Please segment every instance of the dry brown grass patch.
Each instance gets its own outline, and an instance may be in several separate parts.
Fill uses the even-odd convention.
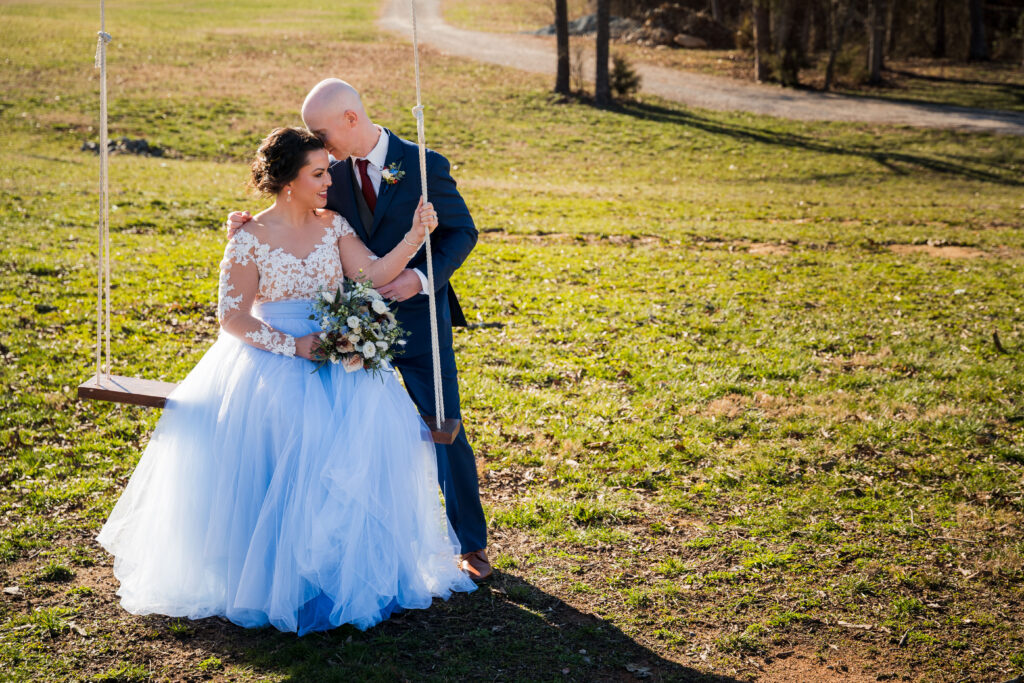
[[[123,65],[115,82],[116,89],[131,92],[133,96],[158,97],[172,91],[175,99],[238,97],[240,102],[255,104],[262,101],[276,109],[282,102],[293,102],[297,119],[302,98],[315,83],[330,75],[340,75],[359,86],[370,99],[378,88],[403,87],[407,82],[396,83],[395,65],[412,63],[411,48],[401,44],[359,43],[339,43],[332,45],[320,40],[293,36],[282,50],[276,54],[245,47],[230,52],[220,58],[203,62],[202,69],[191,63],[134,62]]]
[[[767,417],[775,419],[792,417],[802,415],[810,409],[819,409],[823,406],[796,403],[791,397],[773,395],[762,392],[756,392],[751,396],[736,394],[729,394],[713,400],[703,410],[695,409],[690,414],[700,414],[707,417],[721,417],[732,419],[749,410],[754,410]]]
[[[712,239],[698,237],[695,241],[697,247],[709,249],[725,249],[730,252],[746,252],[752,255],[768,256],[773,255],[789,255],[793,250],[793,246],[784,242],[775,243],[769,242],[758,242],[746,240],[730,240]]]
[[[884,360],[889,358],[893,355],[890,347],[887,346],[874,353],[857,352],[848,358],[836,357],[833,362],[845,368],[871,368],[880,366]]]
[[[946,245],[910,244],[894,244],[887,247],[898,255],[925,254],[936,258],[957,259],[968,259],[979,258],[987,255],[986,251],[971,247]]]
[[[553,232],[517,233],[494,229],[485,229],[481,231],[484,240],[493,240],[505,242],[529,242],[533,244],[554,244],[585,243],[589,245],[607,243],[619,246],[630,245],[647,245],[664,243],[668,241],[667,237],[655,235],[610,234]]]
[[[791,253],[792,249],[789,245],[784,244],[762,243],[751,243],[747,248],[747,253],[754,255],[785,255]]]

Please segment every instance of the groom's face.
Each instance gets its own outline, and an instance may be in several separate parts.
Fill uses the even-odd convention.
[[[322,121],[315,122],[310,127],[313,133],[323,141],[328,152],[336,159],[344,160],[352,155],[357,120],[349,110],[337,115],[327,117]]]

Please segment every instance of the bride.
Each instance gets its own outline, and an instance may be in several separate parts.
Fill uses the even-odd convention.
[[[161,418],[127,486],[96,539],[113,555],[122,606],[129,612],[198,618],[219,614],[246,628],[268,624],[300,634],[350,623],[365,630],[398,609],[429,607],[432,598],[475,589],[473,581],[456,567],[459,547],[439,500],[434,449],[426,426],[392,372],[379,377],[329,364],[314,372],[313,350],[319,327],[310,318],[310,303],[320,290],[335,291],[344,276],[384,285],[396,276],[419,249],[425,225],[432,231],[438,223],[431,204],[421,206],[406,237],[394,250],[377,260],[341,216],[323,209],[331,181],[324,144],[305,129],[277,128],[261,143],[251,169],[251,185],[276,200],[229,241],[221,267],[217,313],[223,333],[169,398]]]

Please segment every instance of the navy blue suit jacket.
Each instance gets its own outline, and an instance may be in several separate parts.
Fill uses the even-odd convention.
[[[337,161],[330,166],[332,184],[328,191],[327,208],[342,214],[371,251],[381,257],[397,246],[410,227],[421,193],[418,146],[388,131],[389,138],[386,165],[397,164],[406,175],[395,184],[381,183],[371,225],[365,225],[361,219],[354,188],[352,164],[348,159]],[[446,158],[431,150],[427,150],[428,198],[438,213],[439,225],[430,236],[437,307],[439,346],[444,348],[452,346],[452,325],[466,325],[465,320],[449,279],[465,260],[477,242],[478,233],[467,206],[458,191]],[[404,358],[430,353],[430,330],[428,297],[422,293],[394,306],[396,316],[409,335]],[[427,273],[425,248],[421,248],[407,266]]]

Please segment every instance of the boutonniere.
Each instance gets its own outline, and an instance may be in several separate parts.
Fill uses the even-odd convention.
[[[382,180],[389,185],[393,185],[396,184],[404,177],[405,173],[401,168],[401,163],[397,162],[394,162],[382,170]]]

